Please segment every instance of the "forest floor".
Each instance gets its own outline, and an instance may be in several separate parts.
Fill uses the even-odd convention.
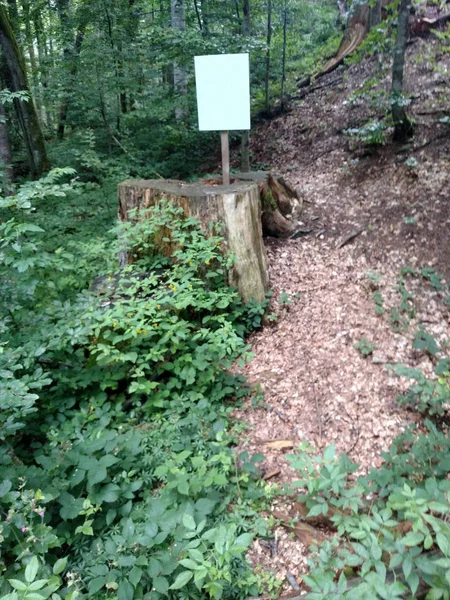
[[[300,191],[303,201],[302,226],[312,232],[296,240],[267,240],[272,296],[272,311],[278,316],[275,323],[254,334],[250,340],[255,356],[243,370],[251,382],[262,389],[265,398],[259,406],[250,401],[234,415],[248,424],[240,449],[265,454],[262,467],[270,483],[281,486],[299,478],[285,457],[305,440],[321,451],[333,442],[338,453],[345,453],[360,465],[359,474],[381,464],[381,454],[406,426],[419,420],[418,415],[395,401],[411,383],[394,375],[388,365],[399,363],[422,368],[426,374],[433,374],[433,362],[425,352],[413,348],[413,339],[421,325],[435,338],[444,353],[450,338],[449,309],[435,273],[450,274],[450,126],[438,121],[448,110],[449,55],[441,54],[438,42],[416,38],[408,48],[406,88],[413,96],[408,110],[416,123],[416,133],[411,143],[400,146],[389,142],[374,149],[349,140],[342,131],[360,126],[383,112],[379,107],[369,108],[367,99],[348,104],[344,102],[372,76],[377,64],[373,58],[322,77],[288,113],[261,125],[253,135],[252,146],[254,160],[282,173]],[[292,591],[292,575],[301,586],[309,550],[282,526],[275,528],[276,544],[256,540],[249,555],[250,561],[271,571],[286,582],[284,589]],[[419,272],[419,276],[405,276],[403,294],[399,273],[406,265]],[[373,351],[366,357],[355,346],[365,338]],[[296,516],[289,505],[280,500],[272,509]],[[380,88],[389,89],[388,67]]]

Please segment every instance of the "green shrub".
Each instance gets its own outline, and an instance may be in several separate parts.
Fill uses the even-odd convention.
[[[246,333],[260,324],[265,307],[253,302],[245,307],[226,281],[226,270],[232,260],[221,252],[222,239],[217,225],[207,238],[193,219],[186,219],[168,204],[162,203],[141,223],[123,225],[101,238],[83,240],[77,231],[67,233],[63,227],[48,241],[42,226],[59,210],[68,220],[92,194],[76,182],[58,183],[59,179],[74,174],[70,170],[59,170],[37,183],[26,184],[15,197],[2,202],[0,277],[3,284],[0,308],[0,371],[6,383],[0,391],[0,472],[0,595],[1,599],[104,598],[112,594],[121,600],[195,597],[242,598],[257,594],[267,578],[253,574],[243,558],[256,526],[259,532],[267,531],[252,505],[263,504],[265,495],[255,464],[261,456],[250,457],[242,468],[232,449],[233,437],[226,430],[233,401],[250,392],[243,378],[226,371],[237,357],[247,357]],[[134,263],[119,270],[116,254],[125,247],[134,257]],[[170,237],[175,249],[170,259],[159,251],[161,237]],[[235,520],[226,507],[237,498],[247,511]],[[75,192],[80,194],[69,211]],[[67,206],[51,207],[56,200]],[[86,289],[87,279],[97,283]]]

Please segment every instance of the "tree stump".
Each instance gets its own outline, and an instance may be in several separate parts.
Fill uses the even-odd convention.
[[[163,199],[169,200],[174,206],[183,208],[185,216],[195,217],[205,231],[209,231],[209,223],[220,222],[224,224],[225,250],[237,257],[228,275],[230,285],[235,286],[244,302],[248,302],[252,298],[258,301],[264,300],[268,287],[268,275],[267,258],[262,236],[260,199],[257,185],[252,182],[239,181],[226,186],[218,185],[186,184],[178,181],[164,180],[127,180],[118,185],[119,207],[119,217],[123,222],[130,219],[129,210],[137,209],[136,218]]]
[[[284,238],[293,234],[298,228],[297,220],[302,208],[302,203],[297,192],[287,184],[285,180],[280,176],[270,172],[257,171],[253,172],[233,174],[233,179],[245,181],[253,181],[258,184],[262,208],[262,220],[263,234],[268,236]]]

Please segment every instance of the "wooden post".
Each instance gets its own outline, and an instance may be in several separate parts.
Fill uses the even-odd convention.
[[[229,151],[229,144],[228,131],[221,131],[221,143],[222,163],[223,185],[230,185],[230,174]]]

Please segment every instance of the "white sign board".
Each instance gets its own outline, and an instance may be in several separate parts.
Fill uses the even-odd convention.
[[[249,74],[249,54],[226,54],[224,55],[208,55],[195,57],[195,70],[199,124],[199,130],[206,131],[250,130],[250,97]]]

